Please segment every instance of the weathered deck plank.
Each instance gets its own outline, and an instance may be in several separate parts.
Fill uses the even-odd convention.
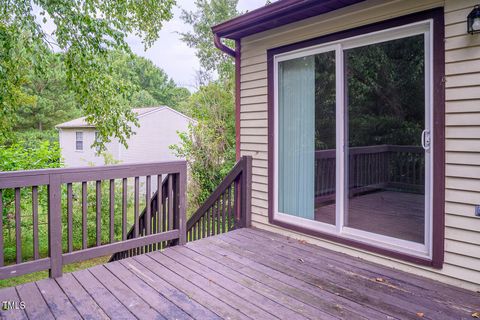
[[[69,300],[65,294],[55,281],[50,281],[50,279],[45,279],[36,282],[37,286],[55,318],[83,319],[78,312]]]
[[[0,301],[2,301],[2,303],[6,302],[10,302],[19,303],[20,301],[20,297],[19,297],[15,287],[8,287],[10,288],[6,288],[0,289]],[[5,318],[12,319],[28,319],[26,314],[24,310],[20,309],[16,310],[4,310],[4,306],[2,305],[0,309],[0,317],[1,319]]]
[[[146,254],[165,268],[167,268],[181,276],[186,278],[194,284],[202,288],[225,303],[236,308],[249,317],[255,319],[275,319],[272,315],[253,305],[250,301],[246,300],[226,289],[218,285],[213,281],[200,275],[197,273],[192,271],[164,255],[158,252],[150,254]]]
[[[51,319],[55,319],[46,302],[42,296],[40,292],[35,283],[28,283],[17,286],[17,290],[20,300],[25,302],[26,307],[25,311],[29,319],[43,319],[47,320]]]
[[[72,303],[83,318],[88,319],[110,319],[107,315],[100,307],[95,301],[73,276],[72,274],[67,273],[61,277],[56,279],[56,281],[68,298]]]
[[[144,255],[134,257],[134,259],[149,269],[164,280],[168,282],[187,295],[209,309],[215,312],[220,318],[241,319],[249,319],[249,317],[245,314],[225,303],[216,297],[182,277],[170,270],[157,263],[153,258]]]
[[[330,268],[333,266],[340,266],[346,270],[356,273],[371,280],[375,280],[379,277],[386,281],[378,283],[381,285],[390,287],[393,286],[408,292],[414,296],[416,302],[418,297],[437,301],[439,305],[436,308],[446,305],[451,309],[462,309],[466,311],[479,306],[480,296],[469,291],[461,288],[446,285],[423,277],[393,269],[343,254],[320,248],[314,245],[290,239],[274,233],[252,228],[243,230],[242,235],[247,236],[251,234],[258,236],[257,241],[266,242],[273,246],[277,245],[282,249],[290,247],[296,252],[303,252],[309,257],[318,257],[324,261],[327,260],[329,264],[321,264],[326,268]]]
[[[354,301],[358,301],[366,307],[396,315],[401,318],[407,319],[412,317],[419,312],[424,314],[427,319],[448,319],[448,317],[438,318],[437,311],[426,306],[420,306],[413,300],[410,301],[401,299],[391,294],[385,294],[384,286],[360,278],[351,280],[350,275],[331,272],[321,268],[315,268],[312,264],[308,264],[308,255],[297,255],[293,259],[283,256],[283,252],[258,243],[236,234],[227,237],[219,237],[234,246],[248,250],[252,253],[253,258],[270,267],[277,270],[294,276],[298,278],[321,287],[325,290]],[[259,248],[262,253],[261,255],[257,254]],[[319,261],[320,265],[324,262]],[[376,284],[375,288],[371,287]]]
[[[118,262],[114,262],[105,265],[106,268],[140,297],[144,300],[158,312],[166,318],[169,319],[193,319],[191,317],[174,304],[137,277],[130,271]]]
[[[255,288],[260,284],[253,279],[249,279],[233,276],[231,275],[236,271],[226,272],[220,268],[215,268],[215,266],[205,267],[209,264],[200,264],[197,258],[192,256],[188,250],[184,250],[181,247],[180,250],[170,250],[164,254],[191,269],[210,279],[215,279],[217,284],[227,288],[241,297],[249,300],[254,304],[275,316],[280,318],[297,319],[307,319],[299,313],[293,311],[286,307],[286,299],[282,297],[282,293],[267,287],[259,290]]]
[[[180,308],[186,312],[191,316],[199,320],[213,320],[220,319],[217,315],[173,286],[167,282],[138,262],[132,259],[126,259],[124,260],[118,261],[126,268],[151,287],[174,303]]]
[[[208,246],[202,244],[191,243],[186,247],[224,266],[220,266],[216,269],[222,271],[226,267],[232,269],[277,289],[287,294],[297,298],[301,297],[304,302],[313,304],[319,307],[323,310],[345,318],[353,313],[357,317],[371,319],[384,318],[386,314],[363,306],[357,303],[323,290],[318,290],[318,287],[263,265],[236,253],[231,250],[227,250],[213,243]]]
[[[480,312],[480,294],[454,287],[372,263],[272,233],[256,229],[239,229],[225,234],[166,249],[162,252],[155,252],[68,274],[56,279],[48,279],[0,290],[0,301],[25,301],[26,310],[0,310],[2,319],[52,319],[56,318],[117,319],[283,319],[418,319],[420,314],[423,319],[470,319],[473,312]]]
[[[88,269],[75,272],[73,274],[75,278],[92,297],[108,316],[109,317],[115,319],[115,318],[130,319],[136,319],[134,315],[107,289],[90,273]]]
[[[89,269],[90,271],[104,287],[108,289],[124,306],[130,310],[133,315],[140,319],[166,319],[151,306],[147,303],[135,292],[129,288],[102,265],[96,266]]]

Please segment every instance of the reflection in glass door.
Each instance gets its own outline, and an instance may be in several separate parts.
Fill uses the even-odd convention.
[[[347,238],[424,256],[429,254],[431,242],[430,182],[431,156],[431,94],[430,23],[424,23],[407,27],[403,30],[390,30],[382,34],[370,34],[363,37],[347,39],[338,42],[275,56],[275,108],[275,166],[276,174],[274,214],[285,222]]]
[[[347,169],[347,192],[345,220],[345,226],[372,233],[423,244],[425,240],[425,173],[426,153],[423,145],[429,142],[426,119],[428,115],[426,106],[425,83],[425,51],[424,34],[355,48],[344,51],[346,70],[347,100],[346,111],[346,126],[348,141],[346,153]]]

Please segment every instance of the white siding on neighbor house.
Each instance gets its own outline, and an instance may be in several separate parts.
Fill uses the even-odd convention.
[[[179,144],[180,140],[177,131],[184,132],[188,130],[188,125],[192,120],[177,112],[169,109],[163,109],[146,115],[139,118],[140,127],[132,129],[137,133],[128,140],[128,149],[121,145],[119,153],[120,155],[119,159],[124,163],[147,162],[168,161],[179,160],[170,149],[169,146]]]
[[[78,167],[95,165],[95,166],[104,164],[104,158],[101,156],[97,156],[94,148],[90,148],[94,142],[96,129],[83,127],[84,128],[63,128],[59,129],[59,141],[62,157],[66,167]],[[114,158],[118,159],[118,142],[114,141],[107,144],[108,153],[110,153]],[[76,150],[76,132],[83,132],[83,150]]]
[[[178,144],[180,141],[177,131],[184,132],[188,130],[188,126],[193,120],[169,108],[164,107],[139,116],[139,127],[134,127],[133,130],[137,134],[132,135],[127,141],[128,148],[126,148],[115,139],[110,143],[107,144],[107,153],[121,163],[160,162],[178,160],[168,146]],[[95,148],[91,148],[95,138],[95,128],[82,127],[80,128],[63,128],[59,129],[59,134],[60,146],[62,150],[62,156],[67,167],[73,167],[95,165],[105,165],[104,157],[96,155]],[[79,151],[75,150],[75,142],[76,132],[84,132],[84,151]]]
[[[480,290],[480,218],[474,216],[474,205],[480,202],[480,35],[471,36],[466,33],[466,17],[478,0],[400,0],[394,1],[368,0],[361,3],[332,12],[250,36],[242,39],[241,76],[241,89],[240,144],[241,155],[253,155],[252,218],[254,226],[278,232],[314,243],[329,248],[406,271],[414,273],[473,290]],[[445,263],[441,270],[420,266],[345,246],[271,225],[268,222],[268,176],[267,93],[267,75],[266,50],[272,48],[412,13],[436,7],[445,7],[446,113],[446,146]]]

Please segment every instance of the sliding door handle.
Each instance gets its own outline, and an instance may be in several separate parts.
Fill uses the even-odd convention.
[[[421,143],[424,150],[429,150],[431,142],[430,131],[426,129],[424,130],[423,131],[421,137]]]

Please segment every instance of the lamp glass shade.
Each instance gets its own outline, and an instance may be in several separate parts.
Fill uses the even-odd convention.
[[[480,33],[480,5],[476,5],[467,17],[467,29],[468,33],[472,34],[476,33]]]

